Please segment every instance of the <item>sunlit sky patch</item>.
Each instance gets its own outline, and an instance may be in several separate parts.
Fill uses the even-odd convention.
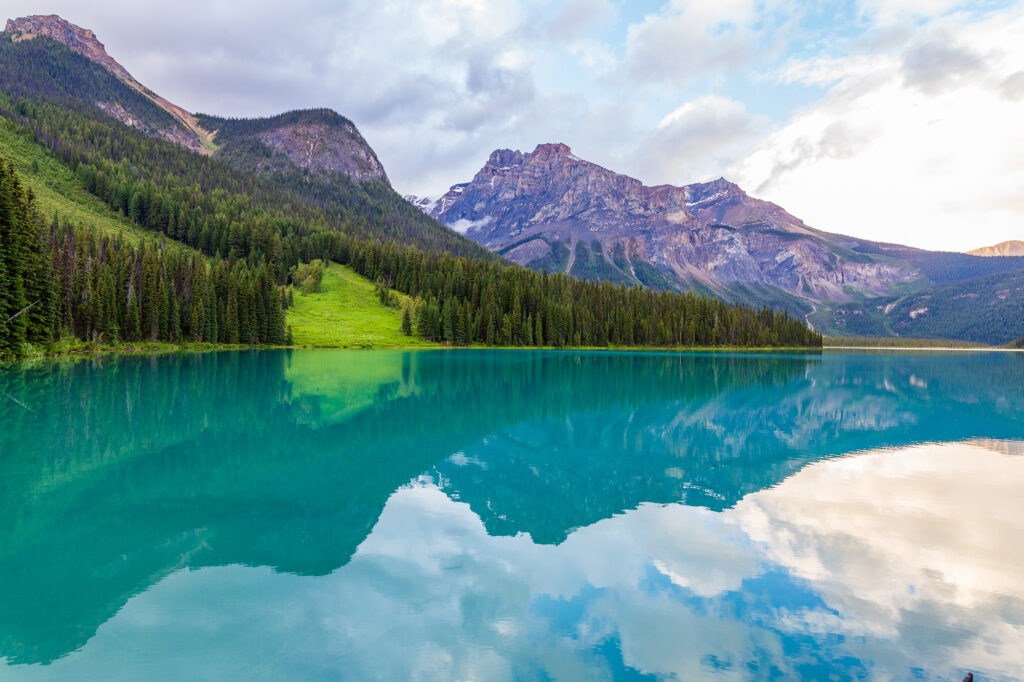
[[[9,16],[54,12],[95,31],[111,53],[145,84],[191,110],[234,116],[268,115],[295,108],[328,105],[354,120],[377,152],[399,192],[431,196],[470,178],[494,148],[532,149],[541,142],[567,142],[577,155],[652,184],[681,184],[724,176],[823,230],[938,249],[961,250],[1024,236],[1024,3],[941,0],[867,0],[799,5],[771,0],[656,1],[570,0],[385,0],[377,3],[294,0],[286,5],[255,0],[244,9],[226,0],[181,0],[157,5],[124,0],[94,3],[54,0],[44,8],[31,0],[6,2]]]

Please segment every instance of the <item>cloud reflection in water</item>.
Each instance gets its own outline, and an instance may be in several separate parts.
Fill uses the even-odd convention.
[[[452,500],[426,476],[394,493],[373,530],[348,564],[325,577],[302,577],[238,565],[177,572],[130,601],[84,648],[48,666],[6,668],[12,679],[69,676],[87,680],[115,656],[124,663],[123,677],[192,676],[197,669],[212,677],[262,677],[440,679],[607,679],[639,674],[687,679],[818,678],[827,674],[864,679],[947,678],[971,670],[1007,680],[1020,669],[1024,647],[1024,496],[1024,460],[1018,443],[965,442],[872,451],[813,463],[773,488],[751,493],[723,512],[676,504],[647,504],[574,531],[559,545],[535,544],[529,535],[491,536],[467,503]],[[182,661],[179,645],[187,640],[190,656]]]

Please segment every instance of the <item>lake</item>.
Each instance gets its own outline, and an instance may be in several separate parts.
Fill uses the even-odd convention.
[[[1024,672],[1024,355],[1005,353],[832,352],[784,355],[452,350],[422,352],[299,350],[109,357],[0,367],[0,680],[667,679],[961,679],[968,670],[979,680],[1019,679]]]

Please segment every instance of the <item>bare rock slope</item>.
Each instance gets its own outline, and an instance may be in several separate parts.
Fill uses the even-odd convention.
[[[350,120],[329,109],[296,110],[268,118],[254,119],[226,119],[201,115],[200,120],[205,126],[218,129],[218,141],[223,147],[223,154],[229,161],[256,171],[283,171],[300,168],[328,178],[335,173],[343,173],[358,182],[378,180],[388,183],[386,171],[373,150]]]
[[[813,229],[775,204],[751,197],[736,185],[723,179],[679,187],[667,185],[651,186],[579,158],[564,144],[541,144],[531,153],[497,149],[471,182],[453,186],[450,191],[428,207],[433,216],[484,245],[523,265],[566,271],[577,276],[623,282],[637,282],[661,288],[698,288],[723,295],[736,285],[774,288],[805,299],[849,300],[857,296],[882,294],[895,286],[921,277],[918,269],[907,263],[871,256],[857,250],[863,242]]]

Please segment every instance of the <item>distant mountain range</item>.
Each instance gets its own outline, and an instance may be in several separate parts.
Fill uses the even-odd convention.
[[[1024,241],[1016,240],[1008,240],[992,246],[984,247],[972,250],[967,253],[979,256],[991,257],[1008,256],[1015,257],[1024,256]]]
[[[471,181],[454,185],[436,201],[407,196],[409,201],[442,222],[508,259],[529,267],[569,273],[577,277],[674,290],[693,289],[730,300],[784,307],[806,316],[821,331],[835,335],[936,336],[1004,344],[1024,333],[1024,290],[1024,259],[1004,244],[982,255],[934,252],[829,233],[811,227],[776,204],[754,198],[724,178],[681,186],[645,186],[640,181],[576,157],[566,144],[540,144],[532,153],[497,149]],[[952,295],[938,319],[936,300]],[[956,318],[956,333],[944,322]]]

